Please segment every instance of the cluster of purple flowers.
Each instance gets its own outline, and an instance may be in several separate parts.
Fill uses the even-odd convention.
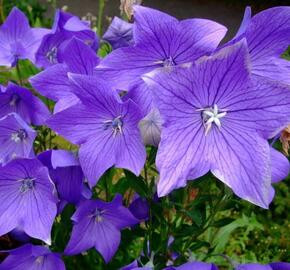
[[[13,83],[1,87],[0,104],[0,235],[19,231],[50,245],[52,227],[56,217],[68,203],[76,205],[76,210],[72,217],[73,227],[70,239],[64,251],[64,255],[71,256],[94,248],[103,256],[105,263],[109,262],[116,252],[120,243],[122,229],[132,227],[147,218],[148,205],[137,197],[129,209],[122,205],[122,197],[118,195],[110,202],[92,198],[92,189],[107,170],[113,166],[128,170],[137,175],[141,173],[146,160],[146,144],[158,147],[156,165],[160,175],[157,185],[158,196],[162,197],[209,172],[226,185],[239,197],[264,208],[268,207],[274,196],[272,184],[285,178],[289,172],[289,163],[286,157],[269,145],[268,141],[278,135],[290,122],[290,63],[280,57],[290,44],[290,7],[277,7],[262,12],[252,17],[250,9],[246,9],[244,19],[236,36],[227,43],[220,45],[227,31],[226,27],[213,21],[202,19],[189,19],[180,21],[162,12],[141,6],[134,6],[134,24],[115,18],[103,38],[114,50],[101,60],[96,54],[99,44],[98,38],[88,23],[68,13],[57,11],[52,29],[30,28],[27,18],[18,8],[13,9],[0,29],[0,66],[15,67],[20,59],[27,59],[43,70],[28,80],[38,93],[55,102],[54,111],[50,112],[44,103],[28,89]],[[12,251],[0,266],[0,270],[17,269],[66,269],[60,255],[52,252],[45,246],[27,244]],[[59,149],[36,153],[33,146],[37,133],[34,126],[46,125],[55,132],[80,147],[77,153]],[[236,266],[236,270],[280,270],[289,269],[289,263],[273,263],[268,265],[248,264]],[[165,268],[169,270],[180,269],[217,270],[216,265],[198,262],[189,262],[181,266]],[[141,268],[136,261],[121,269],[154,269],[151,265]]]

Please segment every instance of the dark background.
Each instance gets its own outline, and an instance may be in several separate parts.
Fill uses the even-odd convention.
[[[233,35],[238,28],[242,19],[245,7],[250,5],[254,14],[264,9],[275,6],[284,5],[290,5],[290,0],[275,1],[275,0],[218,0],[143,0],[143,5],[155,8],[168,13],[180,19],[189,18],[205,18],[214,20],[224,25],[229,28],[228,38]],[[68,6],[68,11],[73,13],[82,17],[88,13],[95,15],[97,15],[98,9],[98,0],[57,0],[57,6],[59,7]],[[104,13],[105,16],[104,21],[104,29],[108,24],[108,19],[105,17],[112,17],[120,14],[119,10],[120,0],[107,0]]]

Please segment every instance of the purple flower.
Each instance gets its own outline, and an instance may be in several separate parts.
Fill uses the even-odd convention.
[[[0,66],[15,66],[19,59],[29,59],[33,63],[35,63],[35,54],[39,46],[44,35],[46,35],[51,30],[40,28],[30,28],[28,20],[24,14],[18,9],[14,7],[8,16],[5,22],[1,25],[0,30]]]
[[[195,66],[188,68],[181,68],[170,74],[166,72],[157,75],[153,78],[145,78],[147,82],[152,84],[160,112],[165,121],[156,161],[160,176],[158,184],[158,196],[164,196],[174,189],[185,186],[187,179],[195,179],[205,174],[210,170],[215,176],[231,188],[236,195],[262,207],[267,208],[273,197],[273,190],[271,186],[271,161],[270,148],[266,139],[273,137],[290,123],[290,89],[285,85],[265,80],[258,80],[249,76],[248,53],[244,40],[232,46],[227,47],[212,56],[200,59]]]
[[[55,101],[59,101],[55,106],[55,112],[58,112],[77,103],[78,99],[72,92],[72,86],[67,74],[69,72],[81,74],[93,75],[94,68],[99,63],[99,59],[94,51],[80,40],[76,38],[72,38],[58,55],[62,60],[62,64],[56,64],[50,67],[30,78],[30,82],[35,89],[44,96],[45,96]]]
[[[0,182],[0,234],[1,236],[15,229],[23,230],[28,235],[34,238],[40,239],[48,244],[51,243],[50,233],[56,214],[57,209],[56,205],[57,199],[54,193],[54,185],[49,176],[47,168],[42,165],[37,159],[18,159],[12,161],[5,166],[0,168],[1,181]]]
[[[38,155],[38,159],[49,169],[49,173],[52,179],[56,186],[60,199],[70,203],[77,204],[83,197],[83,191],[85,188],[83,181],[84,177],[82,170],[79,164],[79,162],[74,153],[64,150],[49,150]]]
[[[180,266],[174,267],[172,266],[165,269],[168,270],[194,270],[192,269],[201,270],[218,270],[217,266],[211,263],[197,262],[189,262]]]
[[[9,251],[9,255],[0,265],[0,270],[18,270],[22,269],[31,270],[39,270],[37,269],[46,270],[65,270],[65,266],[59,254],[51,252],[47,247],[43,246],[36,246],[31,244],[27,244],[19,248]]]
[[[106,82],[102,81],[90,76],[70,74],[70,76],[75,86],[74,93],[78,96],[82,103],[73,106],[53,116],[47,123],[51,128],[75,144],[80,144],[79,157],[81,166],[89,182],[90,186],[94,186],[104,172],[112,166],[128,169],[137,175],[140,174],[146,159],[146,154],[145,147],[143,146],[138,124],[142,116],[135,103],[131,101],[122,102],[116,91],[108,87]]]
[[[34,156],[33,145],[34,140],[36,136],[36,132],[31,128],[15,113],[11,113],[0,119],[0,145],[1,143],[0,152],[0,162],[2,165],[8,162],[13,159],[21,157],[30,157]]]
[[[137,219],[142,220],[147,220],[149,216],[149,206],[145,198],[141,198],[138,194],[135,194],[134,198],[129,207],[129,209],[131,212]]]
[[[290,169],[290,164],[288,158],[280,152],[271,147],[270,148],[270,155],[272,167],[272,183],[276,183],[282,180],[289,174]]]
[[[252,263],[239,265],[236,269],[237,270],[289,270],[290,268],[290,263],[280,262],[274,262],[276,263],[271,263],[268,265],[264,265],[256,263]]]
[[[286,262],[275,262],[268,264],[271,266],[272,270],[290,270],[290,263]]]
[[[107,264],[109,262],[117,250],[120,242],[120,230],[138,223],[138,220],[133,216],[129,210],[122,205],[122,197],[118,194],[112,202],[105,202],[98,200],[88,200],[80,203],[76,211],[72,217],[74,224],[72,234],[68,244],[65,250],[65,255],[74,255],[82,252],[94,247],[102,256]]]
[[[40,100],[40,99],[35,96],[27,89],[19,86],[13,83],[9,82],[7,88],[3,87],[0,96],[0,118],[10,113],[14,112],[18,114],[25,121],[30,124],[38,125],[42,125],[46,121],[50,114],[47,108]]]
[[[61,62],[61,57],[59,53],[65,46],[69,40],[73,37],[80,39],[84,43],[90,46],[95,51],[98,47],[98,39],[95,32],[90,29],[90,25],[85,21],[82,21],[77,17],[69,13],[63,11],[57,10],[53,27],[51,33],[45,36],[36,54],[37,65],[40,67],[48,68],[47,67],[55,64]]]
[[[246,38],[248,45],[252,68],[252,73],[258,76],[265,77],[275,80],[290,83],[290,62],[281,58],[282,53],[284,53],[290,43],[290,7],[276,7],[268,9],[257,14],[251,19],[251,9],[248,7],[245,12],[244,19],[240,28],[234,40],[230,42],[230,44],[242,38]]]
[[[103,36],[103,40],[107,41],[112,47],[114,49],[120,48],[122,47],[126,47],[130,45],[133,45],[134,41],[133,36],[133,24],[127,22],[117,17],[114,17],[108,29]]]
[[[190,63],[194,61],[205,54],[212,52],[218,45],[226,32],[226,28],[218,23],[209,20],[199,19],[190,19],[181,21],[157,10],[140,6],[134,6],[134,17],[135,21],[133,27],[135,45],[133,45],[115,50],[102,60],[97,70],[109,79],[114,81],[116,87],[122,89],[128,89],[129,84],[142,75],[149,72],[162,69],[170,70],[173,66]]]

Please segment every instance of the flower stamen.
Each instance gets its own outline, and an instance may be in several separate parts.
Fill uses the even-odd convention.
[[[217,105],[215,103],[213,107],[202,108],[195,111],[201,111],[202,113],[202,119],[205,129],[205,136],[208,134],[211,129],[213,124],[215,124],[218,128],[220,131],[221,129],[222,124],[220,119],[226,116],[227,112],[224,110],[219,110]]]
[[[110,127],[112,128],[113,132],[113,137],[115,137],[118,133],[122,134],[123,130],[122,132],[123,123],[121,119],[121,116],[119,116],[117,117],[112,120],[110,120],[104,121],[104,129],[106,130]]]

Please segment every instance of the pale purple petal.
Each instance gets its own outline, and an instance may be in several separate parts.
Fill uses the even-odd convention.
[[[71,90],[72,87],[67,75],[69,71],[65,64],[57,64],[52,66],[37,74],[29,78],[29,80],[32,86],[42,95],[57,102],[60,99],[65,98],[72,95]]]
[[[249,6],[247,6],[245,10],[242,22],[234,38],[238,38],[243,35],[246,31],[251,21],[251,15],[252,17],[251,7]]]
[[[79,39],[73,37],[60,51],[58,55],[59,59],[61,59],[61,62],[65,63],[68,67],[68,71],[73,73],[82,74],[92,75],[94,68],[99,64],[99,59],[94,50]]]
[[[140,110],[141,110],[143,115],[145,116],[155,107],[154,104],[154,100],[152,92],[150,88],[145,84],[143,80],[139,79],[134,82],[133,83],[129,88],[129,90],[126,94],[122,99],[125,101],[129,99],[131,99],[138,105]]]
[[[122,205],[122,199],[121,195],[116,195],[112,202],[111,203],[107,203],[100,201],[96,201],[96,206],[102,209],[106,209],[106,210],[103,215],[104,219],[108,220],[111,224],[113,224],[116,228],[120,230],[130,226],[132,226],[138,223],[139,222],[132,214],[127,208]]]
[[[133,24],[127,22],[117,17],[114,17],[109,27],[103,36],[103,39],[109,43],[113,47],[111,48],[116,49],[122,47],[126,47],[133,44],[134,43],[133,34]]]
[[[79,103],[79,99],[74,95],[71,95],[65,98],[61,99],[55,104],[53,112],[55,114],[64,110]]]
[[[133,172],[134,174],[139,175],[144,165],[146,158],[146,151],[142,141],[140,132],[138,128],[138,124],[142,116],[141,115],[136,104],[130,100],[129,100],[123,104],[123,109],[121,115],[126,115],[123,119],[123,125],[122,130],[123,136],[117,136],[115,144],[116,150],[116,155],[115,166],[121,168],[125,168]]]
[[[228,108],[232,112],[228,114],[227,120],[240,125],[243,126],[250,131],[253,130],[261,134],[266,138],[272,138],[289,125],[290,121],[290,114],[289,110],[290,98],[290,87],[286,85],[275,82],[269,81],[266,79],[260,80],[253,77],[250,85],[240,91],[239,95],[229,95],[227,100],[223,103],[223,108]]]
[[[150,35],[155,34],[155,30],[158,25],[162,24],[163,26],[167,24],[177,24],[178,22],[179,21],[175,18],[165,13],[158,10],[138,5],[134,5],[134,20],[135,20],[133,28],[134,34],[134,38],[136,43],[142,43],[144,38],[147,38],[149,34]],[[158,24],[156,19],[156,18],[158,18]]]
[[[79,157],[81,165],[85,175],[88,180],[90,186],[93,187],[104,173],[104,172],[115,164],[116,158],[114,154],[115,140],[111,140],[111,134],[105,134],[99,133],[99,135],[95,135],[94,138],[90,139],[85,143],[81,145],[79,152]]]
[[[290,84],[290,61],[281,58],[273,57],[265,57],[254,62],[253,65],[253,73],[258,76],[265,77],[272,80],[282,82],[289,84]]]
[[[264,58],[273,56],[278,57],[286,50],[289,45],[290,35],[290,7],[284,6],[286,7],[276,7],[265,10],[259,13],[253,17],[245,33],[245,36],[247,40],[251,56],[251,59],[254,64],[255,69],[255,62],[259,60]]]
[[[36,53],[45,35],[49,34],[51,31],[51,30],[43,28],[32,28],[31,30],[27,32],[25,36],[23,38],[23,45],[25,48],[26,52],[26,56],[32,63],[36,64],[36,58],[35,60]]]
[[[119,269],[120,270],[135,270],[133,269],[138,268],[138,264],[136,260],[133,261],[133,262],[128,265],[125,266]]]
[[[271,157],[272,171],[272,183],[276,183],[284,179],[289,175],[290,165],[288,160],[286,156],[283,155],[283,154],[271,147],[270,150]]]
[[[23,12],[21,11],[16,7],[14,7],[2,25],[0,31],[1,34],[3,34],[9,43],[12,43],[22,39],[30,28],[28,20]]]
[[[88,140],[88,139],[97,135],[96,131],[102,127],[102,123],[98,121],[99,117],[98,113],[93,110],[88,108],[81,104],[77,104],[64,110],[56,114],[47,121],[47,125],[54,130],[67,139],[76,144],[81,144]]]
[[[51,158],[51,162],[52,166],[54,169],[58,167],[64,167],[75,166],[79,166],[79,161],[75,153],[69,151],[63,150],[52,150]]]
[[[95,231],[97,236],[97,240],[95,243],[95,247],[97,251],[101,254],[107,264],[109,262],[116,252],[119,246],[121,238],[121,234],[120,233],[111,223],[107,222],[101,222],[96,227]]]

